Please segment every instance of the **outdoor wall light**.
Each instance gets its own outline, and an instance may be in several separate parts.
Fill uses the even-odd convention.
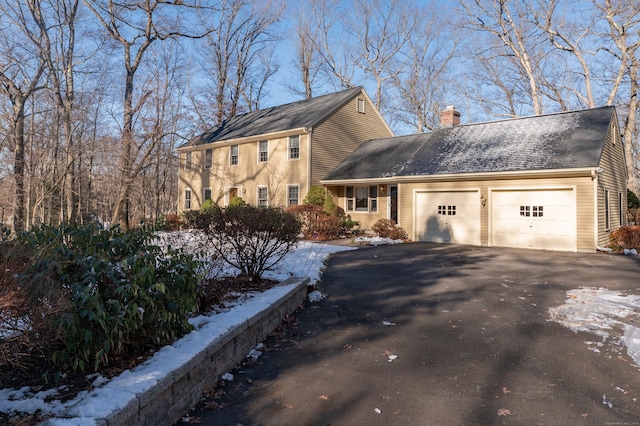
[[[481,194],[480,200],[481,202],[482,207],[486,207],[487,200],[485,196],[483,195],[485,194]]]

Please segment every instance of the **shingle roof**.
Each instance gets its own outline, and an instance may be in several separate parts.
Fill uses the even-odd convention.
[[[312,127],[318,124],[336,110],[362,92],[361,86],[352,89],[282,105],[272,107],[234,117],[229,119],[185,143],[180,148],[265,134],[299,128]]]
[[[598,165],[615,108],[609,106],[599,108],[468,125],[463,125],[442,129],[429,133],[366,141],[322,180],[341,180],[408,176],[539,170],[582,168],[594,167]]]

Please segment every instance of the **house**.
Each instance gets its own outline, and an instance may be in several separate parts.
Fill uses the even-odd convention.
[[[366,139],[392,137],[393,133],[362,88],[359,87],[288,104],[260,110],[231,118],[177,148],[180,159],[178,211],[198,209],[206,199],[211,199],[220,206],[226,206],[234,196],[242,197],[245,202],[257,205],[286,206],[302,203],[310,186],[316,184]]]
[[[450,106],[441,115],[442,128],[431,133],[367,140],[321,180],[338,204],[354,219],[367,228],[380,218],[392,218],[407,231],[409,238],[421,241],[573,251],[593,251],[599,246],[608,246],[610,232],[625,224],[627,171],[615,107],[609,106],[599,108],[460,126],[460,114]]]

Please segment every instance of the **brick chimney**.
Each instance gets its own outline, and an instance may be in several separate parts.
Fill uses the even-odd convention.
[[[455,109],[454,106],[450,105],[445,108],[446,109],[439,113],[440,119],[440,128],[449,128],[460,124],[460,112]]]

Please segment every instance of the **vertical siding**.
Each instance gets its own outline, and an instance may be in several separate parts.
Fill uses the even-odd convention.
[[[323,122],[319,124],[313,129],[312,140],[311,184],[318,184],[321,179],[366,140],[394,136],[376,110],[374,106],[365,95],[360,95],[340,108]],[[365,99],[365,113],[358,113],[357,108],[357,98]]]
[[[598,207],[598,245],[603,246],[607,246],[610,241],[610,232],[620,227],[620,216],[619,193],[623,194],[622,217],[623,225],[626,225],[627,193],[626,194],[627,180],[627,174],[624,149],[617,123],[615,116],[610,125],[603,152],[598,166],[605,171],[597,177]],[[605,207],[605,190],[609,190],[610,196],[610,229],[606,230]]]

